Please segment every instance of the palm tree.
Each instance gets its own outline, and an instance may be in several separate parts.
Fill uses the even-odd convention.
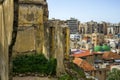
[[[111,70],[108,74],[107,80],[120,80],[120,70],[119,70],[115,68],[113,68],[112,71]]]

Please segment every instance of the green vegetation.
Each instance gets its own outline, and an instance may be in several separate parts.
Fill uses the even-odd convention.
[[[78,66],[73,63],[69,63],[71,64],[71,68],[76,72],[77,72],[79,77],[82,78],[86,78],[86,76],[83,69],[79,68]]]
[[[120,80],[120,70],[119,70],[115,68],[113,68],[112,71],[111,70],[108,74],[107,80]]]
[[[35,55],[31,54],[33,55],[19,55],[13,59],[13,72],[16,73],[20,74],[19,73],[21,74],[30,73],[35,73],[49,75],[55,75],[56,73],[56,67],[57,63],[56,59],[52,58],[50,60],[46,59],[44,55],[42,54],[33,54]]]
[[[87,80],[84,72],[83,69],[79,68],[78,66],[71,62],[69,62],[68,65],[69,70],[65,72],[67,72],[67,73],[63,75],[61,75],[61,77],[57,80],[79,80],[77,79]]]

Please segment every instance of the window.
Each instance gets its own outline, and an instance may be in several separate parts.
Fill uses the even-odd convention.
[[[93,36],[94,39],[96,36]]]

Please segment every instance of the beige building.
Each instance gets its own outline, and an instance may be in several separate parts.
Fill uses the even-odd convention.
[[[104,42],[104,35],[99,33],[98,34],[96,29],[94,33],[93,32],[91,39],[92,37],[92,42],[94,45],[95,46],[100,44]]]
[[[94,29],[96,28],[99,34],[100,33],[105,34],[106,36],[107,33],[108,23],[104,22],[98,23],[94,21],[89,21],[91,22],[81,23],[80,22],[79,29],[80,30],[78,30],[80,34],[90,34],[94,33]]]
[[[118,24],[110,24],[107,29],[107,34],[114,34],[112,35],[120,34],[120,25]]]

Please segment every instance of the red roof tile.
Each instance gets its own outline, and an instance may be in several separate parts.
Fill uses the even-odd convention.
[[[78,58],[83,57],[90,56],[91,55],[98,54],[99,55],[104,53],[102,52],[92,52],[91,54],[89,50],[83,50],[80,52],[74,52],[71,56]]]
[[[120,59],[120,55],[117,54],[112,52],[107,52],[105,53],[104,53],[102,57],[104,57],[102,58],[108,60],[111,59]]]
[[[85,51],[75,54],[77,53],[72,54],[72,56],[77,57],[82,57],[91,55],[89,50],[83,50]]]
[[[96,69],[86,61],[81,59],[82,58],[75,58],[73,61],[73,63],[77,65],[81,68],[85,70],[83,71],[91,71]]]

